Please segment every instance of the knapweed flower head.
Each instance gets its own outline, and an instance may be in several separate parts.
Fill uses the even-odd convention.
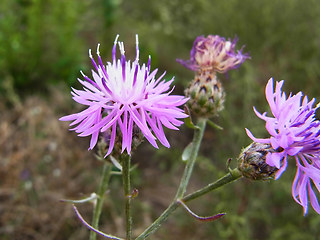
[[[225,73],[230,70],[239,67],[249,56],[247,53],[243,54],[242,52],[243,46],[237,53],[235,49],[237,38],[231,41],[230,39],[226,41],[225,38],[221,37],[218,35],[209,35],[208,37],[198,36],[194,42],[190,54],[190,60],[185,61],[177,58],[177,61],[187,68],[193,71],[205,71],[214,72]]]
[[[157,148],[156,138],[166,147],[171,147],[164,133],[163,126],[175,130],[184,122],[177,119],[187,117],[183,110],[177,107],[184,104],[188,99],[182,96],[176,95],[170,95],[173,89],[170,90],[170,86],[174,79],[167,81],[164,80],[165,72],[158,78],[156,78],[157,69],[150,71],[151,58],[149,58],[148,64],[139,65],[139,55],[138,38],[136,35],[136,59],[132,62],[126,60],[123,42],[118,42],[118,35],[115,40],[112,52],[112,61],[104,65],[99,53],[99,44],[97,48],[98,64],[94,60],[90,49],[88,53],[94,67],[91,79],[81,72],[85,81],[78,79],[83,86],[83,90],[72,89],[73,100],[88,107],[83,111],[60,118],[61,121],[74,121],[69,125],[78,125],[72,129],[82,137],[91,136],[90,146],[89,149],[93,149],[97,142],[99,135],[103,133],[108,136],[109,146],[106,156],[110,154],[114,147],[116,138],[121,134],[122,153],[125,149],[129,155],[131,153],[133,134],[138,129],[153,146]],[[116,59],[116,48],[118,44],[121,55],[120,59]]]
[[[276,82],[275,91],[273,85],[273,79],[269,79],[265,92],[273,117],[268,117],[266,113],[260,114],[255,108],[254,110],[257,116],[266,122],[266,128],[271,137],[264,139],[259,139],[254,137],[250,131],[246,129],[248,136],[255,142],[259,143],[270,144],[274,150],[269,152],[266,156],[266,163],[269,165],[278,169],[275,178],[278,179],[287,167],[288,161],[288,157],[291,156],[296,160],[297,171],[292,186],[292,193],[294,200],[304,208],[305,215],[308,209],[308,201],[310,200],[312,206],[317,213],[320,214],[320,208],[315,191],[316,188],[320,193],[320,121],[316,119],[316,111],[319,107],[319,104],[314,107],[315,99],[309,101],[307,96],[303,97],[302,91],[294,95],[290,93],[288,97],[281,89],[284,81]]]

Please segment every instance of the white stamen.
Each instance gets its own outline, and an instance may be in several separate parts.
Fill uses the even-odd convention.
[[[119,37],[119,34],[118,33],[115,39],[114,44],[118,44],[117,43]]]
[[[135,61],[138,62],[139,60],[139,47],[138,34],[136,34],[136,57]]]
[[[97,48],[97,55],[100,56],[100,50],[99,52],[100,43],[98,43]]]
[[[151,60],[151,56],[150,54],[148,58],[148,62],[147,66],[150,71]]]
[[[226,41],[225,46],[226,51],[229,51],[231,47],[231,42],[230,41]]]
[[[81,75],[84,77],[87,76],[82,72],[84,71],[80,70]]]
[[[91,49],[89,49],[89,56],[92,60],[93,57],[91,53]]]
[[[122,42],[118,42],[119,48],[121,55],[124,55],[125,53],[124,47],[124,43]]]

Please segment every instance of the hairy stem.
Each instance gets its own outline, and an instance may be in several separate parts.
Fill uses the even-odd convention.
[[[151,234],[157,230],[161,225],[169,216],[179,206],[179,202],[177,200],[182,198],[185,192],[189,182],[194,166],[195,162],[197,158],[203,135],[206,125],[206,119],[199,119],[197,126],[194,131],[194,137],[193,137],[191,154],[186,164],[183,175],[180,182],[176,195],[173,201],[169,206],[154,223],[147,228],[140,236],[136,240],[145,239]]]
[[[230,172],[216,181],[207,185],[207,186],[192,193],[184,197],[182,200],[185,202],[195,199],[222,186],[234,181],[241,177],[242,177],[242,175],[240,171],[236,168],[237,169],[230,170]]]
[[[102,176],[97,195],[98,195],[94,209],[93,214],[92,226],[97,229],[99,224],[100,217],[103,204],[106,190],[107,190],[108,185],[111,174],[111,165],[107,162],[105,162],[103,168],[102,172]],[[90,240],[96,240],[96,232],[92,231],[90,233]]]
[[[179,202],[177,201],[173,201],[169,206],[149,227],[141,234],[135,239],[138,240],[142,240],[148,238],[148,236],[156,231],[162,224],[162,223],[166,221],[171,214],[172,213],[178,208],[179,204]]]
[[[121,158],[122,170],[123,185],[125,200],[125,207],[126,227],[126,238],[127,240],[131,240],[132,238],[132,223],[131,204],[131,200],[132,200],[131,196],[131,192],[130,173],[130,165],[131,157],[126,154]]]
[[[181,181],[178,189],[176,195],[175,200],[183,197],[187,187],[197,158],[203,135],[206,125],[206,123],[207,119],[200,119],[198,122],[197,127],[194,132],[194,135],[192,143],[192,149],[190,157],[187,161]]]
[[[237,169],[233,169],[227,174],[221,178],[216,181],[197,191],[186,196],[186,197],[182,198],[182,201],[185,202],[195,199],[207,193],[236,180],[240,178],[241,174],[239,170]],[[156,231],[180,205],[181,200],[177,199],[172,203],[171,203],[167,209],[162,213],[160,217],[153,222],[145,231],[136,238],[136,240],[142,240],[148,238],[148,236]]]

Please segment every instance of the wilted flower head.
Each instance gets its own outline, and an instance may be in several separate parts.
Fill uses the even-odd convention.
[[[93,62],[92,79],[81,72],[85,81],[78,79],[83,86],[83,90],[72,89],[73,100],[88,107],[83,111],[60,118],[61,121],[74,121],[69,125],[78,125],[73,130],[78,133],[82,137],[91,135],[91,140],[89,149],[93,149],[97,142],[98,137],[101,132],[107,132],[110,137],[109,148],[106,155],[110,154],[114,146],[116,137],[121,131],[122,139],[122,152],[126,149],[130,155],[131,150],[133,130],[138,128],[152,145],[157,148],[156,137],[165,147],[170,147],[163,130],[163,126],[176,130],[183,122],[176,119],[188,117],[182,109],[177,108],[188,100],[185,97],[171,94],[170,86],[174,79],[166,82],[163,78],[165,73],[156,79],[157,69],[151,72],[150,69],[151,57],[146,65],[139,66],[139,58],[138,37],[136,37],[136,59],[131,63],[125,59],[125,54],[123,42],[117,42],[118,35],[115,40],[112,53],[113,61],[104,65],[99,53],[99,44],[97,49],[98,61],[98,65],[94,60],[89,49],[89,56]],[[118,43],[121,55],[120,59],[116,59],[116,47]]]
[[[277,167],[272,167],[266,163],[266,155],[270,152],[274,152],[270,144],[260,143],[254,142],[242,150],[238,158],[238,168],[244,177],[248,178],[252,180],[270,180],[274,175],[277,170]]]
[[[284,81],[276,82],[275,92],[273,86],[273,80],[271,77],[266,87],[266,97],[270,107],[273,117],[267,117],[265,113],[261,114],[254,109],[257,116],[266,122],[266,128],[271,136],[266,139],[258,139],[254,137],[250,131],[246,129],[248,136],[254,141],[260,143],[265,143],[270,144],[275,151],[270,151],[266,157],[266,163],[273,167],[279,169],[276,174],[276,180],[287,169],[287,160],[289,156],[293,156],[296,161],[297,170],[292,189],[292,194],[294,198],[304,209],[306,215],[308,208],[308,197],[312,206],[319,215],[320,213],[320,207],[315,193],[314,192],[314,187],[320,192],[320,121],[316,119],[315,111],[319,108],[319,104],[313,107],[315,99],[309,101],[307,96],[303,97],[303,94],[300,92],[295,95],[290,94],[287,98],[285,93],[281,91]]]
[[[232,42],[230,39],[227,41],[222,37],[218,35],[209,35],[208,37],[198,36],[194,42],[190,54],[190,60],[185,61],[180,59],[176,60],[183,65],[191,70],[196,71],[204,71],[224,73],[232,69],[239,67],[245,60],[249,58],[249,54],[242,54],[242,47],[239,51],[235,52],[235,46],[237,41],[236,37]]]

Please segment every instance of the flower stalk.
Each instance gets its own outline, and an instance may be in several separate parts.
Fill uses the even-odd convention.
[[[136,238],[136,240],[146,239],[149,235],[156,231],[161,225],[171,214],[173,212],[177,209],[180,204],[178,200],[182,198],[184,195],[190,179],[198,154],[199,150],[206,124],[207,119],[199,119],[198,123],[194,131],[194,138],[193,136],[191,155],[187,161],[182,178],[175,197],[173,202],[169,206],[160,216],[160,217],[153,222],[141,235]]]
[[[185,193],[187,187],[197,158],[200,146],[203,136],[206,125],[206,123],[207,119],[199,119],[197,126],[194,131],[194,135],[192,143],[192,148],[190,157],[187,161],[181,181],[175,197],[175,200],[183,197]]]
[[[187,202],[193,200],[202,196],[210,192],[236,180],[242,177],[241,172],[237,169],[233,169],[227,174],[216,181],[197,191],[188,195],[181,199],[177,199],[169,205],[169,207],[162,213],[160,217],[153,222],[143,233],[136,238],[136,240],[142,240],[147,239],[149,235],[155,232],[168,218],[180,205],[181,207],[181,202]]]
[[[97,195],[98,195],[94,209],[93,214],[92,227],[96,229],[98,228],[101,212],[105,196],[105,193],[108,187],[108,184],[110,179],[112,166],[106,161],[105,161],[102,172],[102,176]],[[90,233],[90,240],[96,240],[96,232],[92,231]]]
[[[242,177],[242,173],[236,168],[237,169],[230,170],[229,173],[222,177],[216,181],[207,185],[207,186],[192,193],[186,196],[182,199],[184,201],[182,202],[187,202],[202,196],[222,186],[232,182]]]
[[[121,158],[122,170],[123,185],[125,200],[125,208],[126,228],[126,238],[127,240],[131,240],[132,238],[132,222],[131,203],[132,198],[131,195],[131,188],[130,175],[130,171],[131,157],[127,154],[123,154]]]

